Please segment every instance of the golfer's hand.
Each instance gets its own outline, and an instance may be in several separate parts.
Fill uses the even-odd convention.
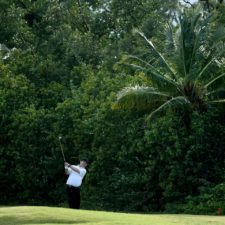
[[[68,167],[70,166],[70,164],[66,162],[65,161],[65,166]]]

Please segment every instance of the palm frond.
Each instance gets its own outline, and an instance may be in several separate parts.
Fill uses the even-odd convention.
[[[216,103],[225,103],[225,99],[220,99],[218,100],[208,101],[208,103],[213,103],[211,104]]]
[[[166,38],[166,42],[167,50],[170,51],[176,49],[176,43],[174,37],[173,31],[173,27],[169,22],[167,28],[165,32]]]
[[[212,36],[214,43],[214,45],[212,46],[214,49],[215,45],[217,45],[218,42],[223,41],[225,40],[225,28],[223,26],[219,26],[221,27],[218,27],[216,31],[213,33],[213,38]]]
[[[193,35],[193,43],[190,60],[188,71],[189,73],[189,79],[192,78],[192,71],[195,75],[194,63],[195,65],[196,60],[196,56],[198,52],[202,47],[201,36],[203,32],[203,29],[205,28],[199,27],[193,27],[193,30],[195,30],[195,35]],[[199,15],[196,15],[196,20],[194,24],[199,20],[201,14],[197,14]]]
[[[158,83],[158,84],[163,82],[170,86],[172,86],[176,89],[178,89],[179,88],[176,82],[175,82],[169,77],[160,73],[156,68],[150,65],[149,64],[149,68],[143,67],[135,64],[123,63],[124,65],[132,67],[138,71],[138,70],[141,71],[145,72],[146,75],[149,75],[150,73],[152,80],[159,82]]]
[[[126,60],[131,59],[137,60],[136,61],[141,63],[145,65],[153,68],[154,67],[150,64],[151,63],[144,60],[137,56],[131,55],[126,55]]]
[[[212,57],[205,65],[196,76],[195,81],[197,82],[207,70],[211,64],[215,62],[217,59],[222,57],[225,52],[225,48],[221,50],[219,54],[218,52],[218,55],[213,55]]]
[[[166,35],[167,39],[167,45],[170,49],[166,48],[171,52],[172,49],[172,55],[174,58],[174,62],[179,73],[183,77],[187,77],[191,76],[191,72],[194,73],[193,69],[196,59],[196,51],[200,48],[201,44],[202,36],[202,32],[204,29],[201,25],[201,14],[199,10],[194,10],[196,11],[192,13],[191,17],[186,11],[180,15],[177,16],[177,22],[176,26],[172,25],[168,26]]]
[[[224,73],[220,75],[219,75],[215,78],[210,81],[205,85],[204,84],[204,88],[206,88],[219,79],[220,79],[220,78],[225,76],[225,73]]]
[[[217,94],[221,94],[219,93],[223,94],[224,93],[225,95],[225,88],[223,87],[219,87],[221,88],[218,88],[212,91],[206,93],[206,96],[214,95]]]
[[[184,77],[188,76],[187,75],[186,63],[185,50],[185,33],[186,33],[184,29],[185,25],[183,23],[184,21],[180,18],[182,17],[179,17],[179,21],[180,25],[179,30],[179,39],[178,37],[180,54],[182,61],[181,59],[182,65],[182,66]]]
[[[200,71],[196,76],[195,81],[196,82],[201,78],[205,71],[207,71],[208,67],[215,61],[215,57],[212,58],[212,59],[208,61],[208,62]]]
[[[156,54],[160,59],[166,67],[171,76],[172,79],[177,80],[176,74],[175,74],[173,70],[169,65],[162,54],[157,50],[151,41],[147,39],[147,38],[142,32],[138,31],[137,32],[148,44],[151,48]]]
[[[208,37],[206,33],[209,21],[211,20],[211,15],[208,16],[203,18],[202,12],[202,8],[203,7],[199,6],[190,11],[191,10],[186,10],[180,15],[178,20],[179,22],[179,31],[177,34],[179,37],[179,48],[178,48],[180,52],[179,56],[182,60],[181,59],[183,69],[183,73],[185,77],[192,78],[193,74],[195,74],[196,67],[196,63],[199,50],[204,46],[204,42]]]
[[[150,114],[147,118],[147,120],[151,120],[153,117],[154,116],[158,113],[162,111],[167,109],[168,107],[170,108],[174,108],[178,106],[179,105],[183,106],[185,105],[189,105],[191,104],[189,100],[186,97],[180,96],[172,98],[171,99],[167,101],[163,104],[160,106]]]
[[[171,97],[167,94],[162,92],[157,91],[155,88],[149,87],[139,86],[135,86],[133,87],[128,87],[124,88],[118,93],[116,102],[112,105],[112,109],[114,110],[119,109],[133,109],[135,108],[141,110],[146,110],[146,109],[150,110],[151,107],[154,107],[160,103],[160,104],[165,101]]]

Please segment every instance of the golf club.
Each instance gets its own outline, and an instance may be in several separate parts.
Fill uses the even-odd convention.
[[[65,163],[66,161],[63,149],[61,141],[62,137],[60,135],[59,137],[59,141],[62,154],[64,161]]]

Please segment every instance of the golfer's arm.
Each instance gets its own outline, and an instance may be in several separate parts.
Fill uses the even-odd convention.
[[[80,170],[75,167],[71,165],[70,164],[69,168],[76,172],[80,174]]]

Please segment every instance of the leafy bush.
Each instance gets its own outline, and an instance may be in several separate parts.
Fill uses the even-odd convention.
[[[218,214],[219,207],[221,211],[221,215],[225,215],[225,205],[224,201],[225,195],[225,184],[221,182],[221,184],[216,185],[213,187],[202,188],[201,193],[197,196],[189,196],[184,199],[183,203],[170,203],[166,205],[166,212],[175,213],[179,213],[198,214],[214,214],[214,215]]]

